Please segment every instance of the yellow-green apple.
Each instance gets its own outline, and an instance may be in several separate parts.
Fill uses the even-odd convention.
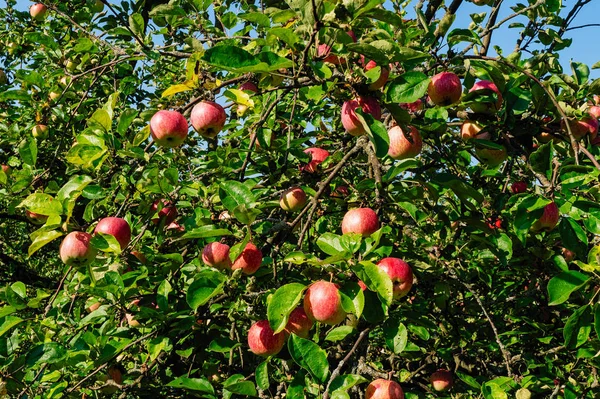
[[[43,20],[45,17],[47,12],[47,8],[44,4],[38,3],[37,3],[30,6],[29,11],[31,16],[34,20],[39,21]]]
[[[451,72],[443,72],[432,77],[427,90],[429,97],[434,104],[446,106],[459,102],[462,95],[462,90],[463,90],[461,82],[458,76]]]
[[[371,382],[368,386],[366,390],[365,397],[367,399],[404,399],[405,397],[403,391],[401,387],[397,382],[389,380],[382,379],[378,379]]]
[[[121,218],[115,217],[106,217],[99,221],[93,233],[99,233],[111,235],[118,241],[122,250],[126,248],[129,244],[131,237],[131,229],[127,221]]]
[[[489,166],[494,167],[499,165],[506,160],[507,156],[507,152],[505,147],[502,147],[502,149],[484,148],[476,148],[476,153],[481,162]]]
[[[280,202],[280,206],[283,210],[287,211],[296,212],[304,208],[307,202],[308,198],[304,190],[300,187],[293,187],[281,193]]]
[[[492,92],[496,93],[497,97],[497,101],[493,103],[484,102],[471,104],[471,110],[476,113],[485,114],[489,114],[497,112],[501,108],[503,100],[502,94],[497,87],[495,83],[486,80],[482,80],[475,83],[469,91],[470,93],[480,91],[485,91]]]
[[[516,182],[511,185],[511,191],[513,194],[517,194],[526,192],[528,187],[527,183],[524,181],[518,181],[520,182]]]
[[[342,307],[342,299],[337,284],[321,280],[311,284],[305,294],[303,302],[303,307],[306,314],[310,320],[320,322],[329,325],[336,325],[343,321],[346,317],[346,313]]]
[[[97,252],[90,242],[92,237],[89,233],[75,231],[68,234],[63,240],[59,248],[59,254],[62,261],[69,266],[84,266],[94,261]]]
[[[282,332],[275,334],[269,324],[268,320],[262,320],[253,324],[248,331],[248,344],[251,351],[255,354],[261,356],[273,356],[280,352],[284,345],[286,340],[286,336],[285,332]]]
[[[389,74],[390,72],[389,68],[385,67],[381,67],[380,74],[377,80],[372,83],[368,86],[369,90],[374,91],[381,89],[387,82],[389,78]],[[376,67],[377,67],[377,63],[371,59],[365,66],[365,71],[368,71]]]
[[[320,148],[313,147],[313,148],[304,149],[304,153],[311,155],[311,161],[305,166],[301,167],[301,170],[305,171],[309,173],[314,173],[318,171],[318,167],[321,163],[325,161],[330,154],[327,150]]]
[[[379,220],[377,214],[370,208],[356,208],[348,211],[343,218],[341,227],[343,234],[352,233],[360,234],[364,237],[368,237],[380,228]]]
[[[238,257],[233,263],[231,269],[233,270],[242,269],[243,273],[247,275],[251,275],[255,273],[261,265],[263,256],[261,250],[256,247],[252,242],[248,242],[242,252]]]
[[[213,242],[206,245],[203,249],[202,254],[202,258],[203,262],[209,266],[219,269],[224,270],[222,269],[230,270],[232,265],[231,261],[229,257],[230,251],[230,246],[219,242]]]
[[[158,145],[164,147],[171,148],[180,146],[185,140],[188,134],[188,125],[187,121],[183,115],[177,111],[161,110],[154,114],[150,122],[150,131],[154,142]]]
[[[289,316],[288,321],[286,325],[285,330],[289,335],[293,333],[303,338],[308,338],[310,329],[311,329],[314,323],[307,315],[303,307],[298,307],[291,312]]]
[[[554,229],[558,223],[560,212],[558,207],[554,201],[544,207],[542,217],[533,224],[532,229],[534,231],[539,231],[543,229],[548,231]]]
[[[342,124],[346,131],[353,136],[359,136],[366,133],[366,128],[358,118],[355,110],[360,107],[363,114],[370,114],[374,119],[379,120],[381,117],[381,108],[376,98],[363,96],[362,96],[355,99],[344,102],[341,112],[341,118]]]
[[[33,212],[26,210],[26,216],[28,220],[37,225],[40,225],[45,224],[48,218],[48,215],[44,215]]]
[[[90,6],[90,11],[94,13],[101,13],[104,9],[104,3],[100,0],[92,0],[92,4]]]
[[[0,85],[3,85],[8,83],[8,79],[6,73],[5,74],[4,70],[0,69]]]
[[[155,214],[159,208],[159,204],[163,204],[157,216],[152,218],[152,222],[155,224],[158,224],[162,221],[164,221],[164,225],[167,226],[171,224],[176,218],[178,214],[177,208],[169,201],[163,199],[154,201],[150,209],[153,215]]]
[[[399,159],[414,158],[421,152],[423,144],[421,136],[418,130],[413,126],[408,127],[409,131],[406,135],[400,126],[394,126],[388,131],[389,143],[388,156],[394,159]]]
[[[32,133],[33,137],[40,139],[46,139],[48,136],[48,126],[41,124],[36,124],[32,129]]]
[[[447,391],[451,389],[453,382],[453,377],[451,372],[445,369],[439,369],[430,376],[430,381],[434,390],[440,392]]]
[[[193,107],[190,118],[191,123],[195,130],[202,136],[208,138],[215,138],[223,128],[226,122],[226,114],[224,108],[220,105],[211,101],[202,101]]]
[[[391,257],[387,257],[378,262],[377,266],[389,276],[393,284],[393,299],[399,299],[407,295],[413,284],[413,273],[411,268],[408,263],[398,258]]]
[[[461,126],[461,136],[462,140],[467,141],[473,139],[491,140],[491,135],[488,131],[481,132],[482,126],[475,122],[469,121],[465,121]]]

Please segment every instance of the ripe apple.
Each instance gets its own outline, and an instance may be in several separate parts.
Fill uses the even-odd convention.
[[[243,273],[247,275],[251,275],[255,273],[261,265],[262,261],[262,254],[261,250],[256,247],[252,242],[248,242],[244,249],[238,258],[234,262],[231,268],[233,270],[242,269]]]
[[[250,91],[254,93],[257,93],[258,91],[258,87],[253,83],[254,82],[248,81],[239,86],[239,90],[244,91]]]
[[[45,224],[48,218],[48,215],[44,215],[33,212],[26,210],[26,216],[28,220],[37,225],[40,225]]]
[[[43,20],[45,17],[47,12],[47,8],[44,4],[38,3],[31,5],[29,11],[31,16],[34,20],[39,21]]]
[[[100,220],[96,227],[94,231],[96,233],[100,233],[112,235],[119,243],[122,250],[126,248],[129,244],[131,237],[131,229],[127,221],[121,218],[115,217],[107,217]]]
[[[448,391],[452,387],[453,381],[453,377],[451,372],[445,369],[439,369],[431,375],[430,380],[434,390],[439,392]]]
[[[48,126],[40,124],[38,124],[32,128],[32,133],[33,137],[40,139],[46,139],[48,136]]]
[[[486,80],[482,80],[474,84],[469,91],[470,93],[473,92],[485,90],[489,90],[495,92],[497,95],[497,99],[496,103],[473,103],[471,106],[472,111],[476,113],[485,114],[489,114],[497,112],[501,108],[503,100],[502,94],[494,83]]]
[[[342,124],[348,133],[354,136],[359,136],[366,133],[366,128],[358,118],[355,110],[359,107],[361,108],[363,113],[370,114],[378,121],[381,117],[381,108],[377,100],[372,97],[360,97],[357,99],[345,101],[341,111],[341,118]]]
[[[410,103],[403,103],[399,104],[400,107],[407,110],[410,113],[415,113],[424,109],[424,102],[420,99],[419,99],[414,102]]]
[[[321,280],[311,284],[307,290],[304,297],[303,306],[305,312],[309,319],[313,321],[317,321],[329,325],[336,325],[343,321],[346,317],[346,313],[342,307],[341,298],[337,284]]]
[[[311,155],[311,161],[306,165],[300,168],[309,173],[313,173],[317,172],[319,165],[326,160],[329,155],[330,155],[328,151],[320,148],[309,148],[304,150],[304,153]]]
[[[576,256],[575,252],[572,251],[564,247],[561,250],[562,256],[564,257],[565,261],[569,263],[570,262],[574,260]]]
[[[192,110],[190,119],[193,127],[201,136],[208,138],[215,138],[223,128],[226,122],[226,114],[224,108],[220,105],[211,101],[202,101],[194,106]]]
[[[364,237],[368,237],[380,228],[379,220],[377,214],[370,208],[356,208],[348,211],[345,215],[342,221],[342,234],[353,233],[361,234]]]
[[[423,144],[420,133],[418,131],[413,125],[409,127],[410,131],[407,137],[400,126],[394,126],[388,131],[389,143],[388,156],[394,159],[399,159],[414,158],[421,152]]]
[[[487,131],[479,133],[483,129],[478,123],[470,121],[465,121],[461,127],[461,136],[462,140],[467,141],[473,139],[491,140],[491,134]]]
[[[507,150],[503,147],[502,149],[482,148],[476,148],[476,153],[478,157],[482,163],[492,167],[495,167],[501,164],[507,157]]]
[[[365,399],[404,399],[405,397],[403,391],[401,387],[397,382],[383,379],[378,379],[371,382],[368,386],[365,395]]]
[[[393,283],[393,299],[399,299],[407,295],[413,284],[413,273],[411,267],[404,261],[398,258],[388,257],[381,260],[377,265],[382,270],[389,276]]]
[[[301,187],[294,187],[285,191],[281,194],[280,201],[280,206],[283,210],[287,211],[296,212],[303,209],[306,204],[308,199],[306,194]]]
[[[385,67],[381,67],[379,78],[368,86],[369,90],[374,91],[381,89],[388,81],[390,72],[389,68]],[[368,71],[378,66],[375,61],[371,60],[366,65],[364,69]]]
[[[11,172],[11,167],[7,165],[3,164],[1,166],[2,171],[8,176]]]
[[[436,75],[432,78],[427,90],[429,97],[434,104],[446,106],[459,102],[462,95],[462,85],[458,76],[451,72],[443,72]]]
[[[158,145],[163,147],[172,148],[180,146],[185,140],[188,134],[188,125],[187,121],[183,115],[177,111],[161,110],[154,114],[150,122],[150,131],[154,142]]]
[[[230,249],[229,245],[224,244],[219,242],[212,242],[205,246],[202,252],[202,258],[203,262],[209,266],[219,269],[224,269],[231,270],[232,263],[229,257]]]
[[[79,232],[75,231],[68,234],[63,240],[59,248],[60,259],[68,266],[84,266],[94,261],[97,253],[96,249],[91,245],[90,241],[92,237],[88,232]]]
[[[322,57],[323,62],[327,62],[336,65],[345,64],[347,59],[343,58],[339,58],[336,54],[331,54],[331,46],[324,44],[320,44],[317,48],[317,57],[321,59]],[[353,31],[346,32],[352,39],[355,43],[357,40]]]
[[[518,181],[520,182],[516,182],[511,185],[511,190],[513,194],[517,194],[526,192],[528,187],[527,183],[524,181]]]
[[[93,0],[92,4],[90,7],[90,11],[94,13],[101,13],[104,9],[104,3],[100,0]]]
[[[158,217],[151,218],[154,224],[158,224],[164,220],[164,225],[167,226],[171,224],[176,218],[178,214],[177,208],[169,201],[163,199],[154,201],[150,209],[153,215],[157,212],[160,203],[162,203],[162,208],[158,213]]]
[[[0,85],[4,85],[8,83],[8,79],[6,73],[5,74],[4,70],[0,69]]]
[[[276,333],[275,335],[269,324],[268,320],[261,320],[252,325],[248,333],[248,345],[253,353],[260,356],[270,356],[275,355],[280,352],[284,345],[286,340],[286,336],[284,332]]]
[[[314,323],[307,315],[303,307],[298,307],[291,312],[289,316],[288,321],[286,325],[285,330],[289,335],[293,333],[303,338],[308,338],[310,329],[311,329]]]
[[[500,229],[503,228],[503,222],[502,218],[496,215],[493,216],[486,219],[486,224],[489,229],[494,230]]]
[[[350,194],[348,187],[344,185],[340,185],[342,186],[337,186],[331,194],[331,197],[336,198],[345,198],[349,196]]]
[[[148,261],[147,257],[146,256],[143,252],[136,250],[134,250],[129,253],[136,258],[141,264],[146,265]]]
[[[592,117],[586,117],[580,120],[569,120],[569,124],[572,133],[575,139],[580,139],[588,133],[590,133],[592,139],[594,139],[598,132],[598,120]],[[567,127],[566,127],[565,119],[561,120],[561,125],[564,131],[568,133]]]
[[[600,106],[596,105],[593,106],[592,105],[588,111],[589,115],[596,119],[600,119]]]
[[[544,207],[542,217],[533,224],[532,229],[535,232],[539,231],[543,229],[548,230],[548,231],[554,229],[558,223],[560,212],[558,207],[554,201]]]

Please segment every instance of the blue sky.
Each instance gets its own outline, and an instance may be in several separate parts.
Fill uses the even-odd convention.
[[[600,61],[600,45],[597,38],[600,34],[600,27],[588,27],[567,32],[564,37],[574,39],[571,47],[560,52],[561,57],[560,61],[566,73],[570,74],[569,61],[572,60],[584,63],[591,67],[595,63]],[[517,17],[506,24],[505,28],[494,33],[492,44],[500,46],[506,56],[511,53],[518,37],[519,29],[507,29],[508,25],[513,22],[527,22],[525,17]],[[572,26],[579,26],[589,24],[597,24],[600,13],[600,1],[592,1],[584,7],[582,11],[577,16]],[[470,14],[485,12],[491,10],[489,6],[478,6],[466,1],[461,6],[459,15],[452,28],[467,28],[470,22]],[[498,19],[500,21],[514,12],[509,8],[519,3],[526,3],[526,1],[505,0],[501,9]],[[565,16],[577,0],[562,0],[565,7],[560,14]],[[26,0],[17,0],[17,9],[25,10],[34,2]],[[591,77],[600,79],[600,70],[592,70]],[[414,15],[412,8],[417,1],[413,0],[410,6],[410,15]],[[492,48],[489,55],[495,55]],[[0,5],[7,3],[0,1]]]

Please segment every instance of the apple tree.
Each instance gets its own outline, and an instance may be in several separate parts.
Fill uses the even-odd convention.
[[[32,4],[7,0],[0,16],[0,393],[15,398],[147,397],[381,399],[418,398],[595,398],[600,390],[600,184],[598,121],[600,114],[600,79],[593,79],[593,65],[563,60],[572,42],[567,34],[578,14],[589,12],[591,0],[465,1],[302,0],[236,1],[171,0],[165,1],[50,0]],[[498,36],[516,32],[515,47],[498,46]]]

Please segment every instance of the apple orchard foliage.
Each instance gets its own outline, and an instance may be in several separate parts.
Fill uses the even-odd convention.
[[[47,1],[45,12],[19,12],[11,0],[0,11],[0,172],[0,391],[13,397],[42,398],[120,397],[289,398],[419,398],[594,398],[599,390],[600,344],[600,197],[597,130],[599,80],[589,79],[590,66],[574,62],[564,71],[558,60],[570,43],[564,32],[589,1],[481,2],[468,30],[453,26],[454,14],[463,13],[466,1],[292,1],[244,2],[176,1]],[[182,120],[173,122],[181,133],[169,141],[150,139],[150,119],[160,111],[180,111],[191,127],[181,146]],[[516,52],[492,56],[487,51],[504,28],[520,32]],[[412,288],[392,279],[376,264],[386,257],[404,260],[402,276],[413,278]],[[372,208],[379,221],[349,219],[342,235],[342,218],[353,208]],[[224,127],[194,106],[213,101],[225,110]],[[125,220],[132,234],[110,222],[114,216]],[[83,242],[59,244],[72,235],[85,237]],[[497,19],[498,6],[508,13],[509,19]]]

